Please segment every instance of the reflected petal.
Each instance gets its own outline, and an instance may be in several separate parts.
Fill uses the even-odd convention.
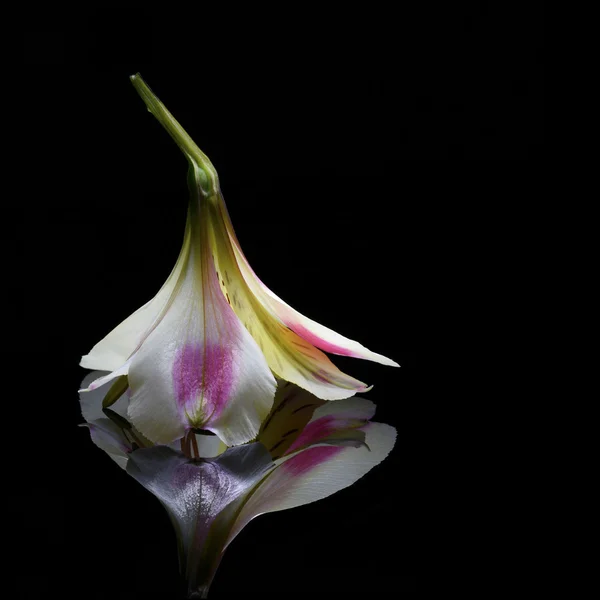
[[[132,450],[132,445],[125,435],[122,429],[109,419],[103,418],[82,425],[82,427],[87,427],[90,432],[91,438],[95,445],[106,452],[121,468],[125,469],[127,465],[129,454]]]
[[[103,400],[111,386],[102,386],[89,391],[80,391],[79,396],[82,415],[87,422],[90,422],[107,417],[102,410],[102,406]],[[124,393],[115,403],[111,405],[111,409],[116,412],[121,416],[127,418],[128,397]],[[93,371],[85,376],[81,384],[81,389],[87,389],[90,384],[100,378],[105,377],[108,373],[101,371]]]
[[[284,458],[280,465],[269,474],[248,498],[241,509],[228,539],[228,545],[247,523],[260,514],[296,507],[324,498],[351,485],[383,460],[389,453],[394,445],[397,431],[389,425],[378,423],[369,423],[361,429],[365,434],[367,447],[322,446],[312,447],[301,451],[289,458]]]
[[[253,487],[273,466],[270,456],[261,444],[250,444],[237,448],[232,448],[215,459],[191,461],[166,446],[139,450],[131,453],[127,472],[157,497],[166,509],[174,525],[180,546],[181,560],[189,586],[189,593],[196,591],[203,593],[207,591],[221,558],[224,545],[231,524],[221,523],[221,528],[211,528],[216,518],[233,502]]]

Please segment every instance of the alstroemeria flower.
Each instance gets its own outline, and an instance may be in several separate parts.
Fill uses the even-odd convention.
[[[326,497],[352,484],[385,458],[395,444],[396,432],[393,427],[370,421],[376,409],[372,402],[356,397],[327,403],[293,384],[280,381],[273,407],[254,442],[228,449],[219,438],[188,432],[185,438],[169,446],[155,446],[136,437],[137,431],[121,416],[126,413],[127,393],[112,408],[102,410],[102,394],[81,395],[82,411],[94,441],[134,478],[157,497],[166,509],[175,528],[180,556],[180,568],[187,581],[189,594],[205,597],[225,550],[245,525],[258,515],[303,505]]]
[[[275,387],[273,375],[295,384],[325,400],[343,399],[368,389],[365,384],[341,372],[321,350],[336,354],[366,359],[388,365],[399,366],[395,362],[305,317],[286,304],[262,284],[250,267],[235,236],[222,196],[217,173],[212,164],[138,75],[131,79],[148,108],[176,141],[189,163],[188,181],[191,194],[183,246],[174,270],[156,297],[134,313],[97,344],[80,362],[82,367],[110,371],[109,375],[90,384],[90,390],[121,376],[117,389],[131,388],[131,398],[128,414],[133,424],[148,438],[157,443],[168,443],[183,436],[186,430],[194,427],[217,433],[229,446],[243,443],[253,438],[272,405]]]

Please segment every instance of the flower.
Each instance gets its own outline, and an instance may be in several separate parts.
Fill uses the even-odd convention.
[[[374,403],[358,397],[328,403],[293,384],[280,380],[271,412],[262,424],[256,441],[228,449],[218,437],[190,431],[180,440],[170,445],[155,445],[139,437],[139,432],[124,418],[129,400],[126,393],[109,409],[102,409],[102,390],[80,395],[82,412],[94,442],[106,452],[137,481],[156,496],[168,512],[177,536],[181,571],[186,579],[190,596],[205,597],[227,547],[245,526],[258,515],[303,505],[326,497],[352,484],[385,458],[395,444],[396,432],[392,426],[370,421],[375,411]],[[85,386],[98,373],[92,373],[83,381]]]
[[[183,247],[172,273],[156,296],[119,325],[82,357],[80,366],[111,372],[89,385],[89,391],[117,378],[108,402],[114,401],[127,386],[131,394],[128,412],[132,424],[152,442],[165,444],[180,438],[191,428],[208,430],[215,433],[229,445],[245,443],[254,437],[272,406],[276,383],[273,374],[300,387],[325,400],[339,400],[370,389],[363,383],[341,372],[322,351],[370,360],[387,365],[398,366],[395,362],[305,317],[283,302],[257,278],[243,254],[227,213],[215,168],[140,77],[136,75],[130,78],[148,108],[175,140],[188,160],[190,197]]]

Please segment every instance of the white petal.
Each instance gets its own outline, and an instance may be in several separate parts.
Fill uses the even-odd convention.
[[[366,442],[369,449],[365,447],[356,448],[350,447],[320,446],[309,448],[283,460],[277,468],[268,475],[248,498],[241,511],[230,534],[228,542],[229,544],[247,523],[260,514],[292,508],[324,498],[352,484],[383,460],[389,453],[394,445],[397,431],[389,425],[378,423],[369,423],[362,428],[366,435]]]
[[[198,458],[213,458],[218,456],[227,450],[227,447],[221,439],[216,435],[195,434],[196,446],[198,449]],[[177,452],[181,452],[181,440],[177,440],[167,445]]]
[[[183,436],[188,428],[207,429],[215,433],[229,446],[244,443],[255,437],[272,404],[275,390],[275,381],[258,346],[233,312],[220,289],[213,263],[200,243],[192,249],[180,287],[168,310],[132,358],[128,374],[131,396],[128,414],[134,425],[149,439],[156,443],[167,444]]]
[[[189,250],[190,240],[190,229],[186,227],[183,246],[176,264],[169,277],[156,296],[132,314],[92,348],[90,352],[82,357],[80,365],[85,368],[109,371],[116,370],[127,361],[166,309],[178,285],[180,276],[185,264],[185,256]]]
[[[220,455],[228,449],[227,445],[216,435],[211,436],[196,434],[196,442],[198,449],[198,456],[201,458],[214,458]]]
[[[110,386],[102,386],[89,391],[80,391],[79,397],[82,415],[87,422],[90,422],[107,417],[102,411],[102,402],[107,393],[110,389]],[[126,394],[124,394],[109,408],[126,419],[128,400]],[[81,384],[81,389],[86,389],[92,382],[108,375],[106,372],[98,371],[93,371],[85,376]]]
[[[127,375],[129,370],[130,360],[125,363],[118,368],[113,371],[94,380],[90,382],[88,381],[87,387],[79,390],[79,392],[90,392],[99,388],[109,382],[121,376]],[[105,389],[104,395],[109,392],[110,386]],[[84,381],[88,380],[86,378]]]

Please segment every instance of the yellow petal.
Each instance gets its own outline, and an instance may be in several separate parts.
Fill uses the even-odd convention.
[[[368,391],[369,387],[365,384],[339,370],[324,353],[289,328],[278,316],[255,286],[250,286],[243,275],[231,240],[227,231],[226,212],[222,198],[219,193],[220,203],[210,205],[209,211],[211,222],[212,243],[218,269],[219,280],[226,298],[241,321],[256,341],[264,354],[270,368],[279,378],[292,382],[324,400],[335,400],[349,397],[358,392]]]

